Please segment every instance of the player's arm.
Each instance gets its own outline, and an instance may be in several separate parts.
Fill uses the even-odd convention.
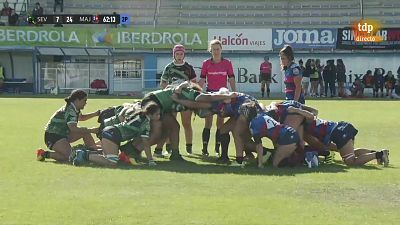
[[[68,127],[70,131],[70,132],[75,133],[97,133],[98,131],[98,127],[89,128],[85,127],[78,127],[77,124],[78,123],[72,122],[68,123],[67,122]]]
[[[290,106],[288,108],[288,113],[293,113],[298,114],[304,116],[307,120],[311,121],[312,119],[313,121],[315,116],[311,113],[311,112],[297,108]]]
[[[295,101],[299,101],[302,89],[301,83],[302,81],[302,76],[299,75],[294,77],[295,91],[294,99]]]
[[[319,113],[318,109],[316,109],[306,105],[302,105],[302,109],[303,109],[311,113],[315,116],[318,116],[318,111]]]
[[[235,92],[231,92],[227,94],[209,93],[202,93],[197,96],[195,100],[197,102],[207,102],[220,101],[237,97],[237,93]]]
[[[262,161],[263,159],[263,148],[261,138],[259,135],[253,135],[253,139],[256,144],[257,144],[256,147],[257,156],[258,162],[258,166],[259,168],[263,168],[264,166]]]
[[[154,161],[151,151],[151,146],[148,140],[149,140],[148,137],[142,137],[143,148],[147,159],[150,166],[156,165],[156,163]]]
[[[232,77],[228,79],[230,86],[232,91],[235,92],[236,90],[236,82],[234,77]]]
[[[79,121],[85,121],[92,118],[100,115],[101,110],[97,110],[97,111],[91,113],[85,114],[80,114],[79,117]]]
[[[161,88],[164,89],[168,86],[168,82],[165,80],[161,80],[160,85]]]
[[[197,102],[185,99],[179,99],[177,94],[173,94],[171,97],[172,100],[188,108],[193,109],[205,109],[210,108],[212,107],[211,103],[205,102]]]

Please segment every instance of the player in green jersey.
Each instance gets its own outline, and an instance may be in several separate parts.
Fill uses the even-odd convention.
[[[73,90],[69,96],[65,98],[66,105],[55,112],[45,127],[45,133],[44,137],[45,143],[49,149],[54,151],[46,151],[42,149],[37,149],[37,160],[43,161],[47,158],[51,158],[62,162],[67,161],[71,151],[71,147],[70,143],[74,142],[82,138],[87,147],[95,149],[96,145],[92,136],[91,133],[96,133],[99,128],[94,128],[78,127],[78,121],[84,121],[99,115],[100,111],[93,112],[88,114],[82,114],[81,111],[85,107],[87,100],[87,94],[85,91],[77,89],[78,90]]]
[[[103,154],[92,154],[88,151],[82,150],[78,150],[71,152],[71,158],[74,165],[78,166],[87,161],[93,162],[99,165],[108,166],[116,166],[119,160],[119,147],[122,142],[129,141],[135,138],[140,138],[146,155],[150,165],[156,165],[152,157],[149,141],[151,133],[151,127],[150,122],[157,121],[160,119],[160,108],[155,102],[148,102],[142,109],[134,114],[125,121],[115,125],[106,127],[102,133],[102,146]]]
[[[196,73],[192,65],[185,61],[185,49],[183,45],[178,44],[174,46],[173,51],[173,61],[166,65],[163,72],[161,77],[161,81],[160,85],[162,89],[166,88],[169,84],[175,86],[180,84],[185,81],[189,81],[193,83],[197,83],[196,77]],[[192,112],[191,110],[180,111],[181,118],[181,122],[184,129],[185,136],[186,142],[186,150],[189,155],[192,151],[193,131],[191,122]],[[162,156],[162,145],[158,145],[153,153],[158,156]],[[166,146],[167,151],[171,150],[170,149],[170,145],[168,142]],[[176,117],[176,113],[172,113],[172,115]]]

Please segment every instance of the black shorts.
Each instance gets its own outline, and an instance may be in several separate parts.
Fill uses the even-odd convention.
[[[262,73],[264,74],[260,74],[260,81],[261,83],[270,82],[272,81],[271,74],[269,73],[270,74],[266,73]]]
[[[113,126],[109,126],[105,128],[104,129],[102,133],[102,138],[103,138],[107,139],[111,141],[119,146],[122,141],[122,137],[121,134],[117,128]]]
[[[57,134],[46,132],[45,131],[44,140],[46,145],[50,150],[54,150],[52,149],[55,144],[60,140],[65,138],[67,141],[67,137],[65,136],[64,136]]]
[[[357,135],[358,131],[352,124],[345,122],[342,121],[338,123],[338,124],[333,130],[331,136],[331,141],[336,144],[338,149],[341,149],[350,139],[354,140],[355,136]]]
[[[319,81],[319,78],[310,78],[311,83],[312,82]]]

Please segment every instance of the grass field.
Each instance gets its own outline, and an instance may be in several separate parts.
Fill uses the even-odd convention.
[[[63,99],[47,98],[10,98],[0,98],[0,148],[2,152],[0,159],[0,224],[184,224],[398,224],[400,220],[400,175],[398,150],[400,142],[399,116],[400,102],[392,101],[339,101],[331,100],[307,101],[308,104],[319,109],[321,118],[339,121],[344,120],[353,123],[359,131],[355,145],[378,149],[387,148],[391,150],[390,167],[386,168],[376,165],[375,161],[361,168],[350,168],[338,162],[332,165],[324,165],[314,170],[303,168],[281,169],[277,170],[270,167],[260,170],[253,165],[243,169],[232,167],[216,165],[214,156],[203,162],[198,154],[201,150],[201,132],[204,122],[197,117],[194,122],[194,156],[190,158],[186,157],[188,163],[176,163],[161,159],[156,167],[143,166],[118,168],[78,167],[55,163],[53,161],[39,162],[35,160],[35,148],[44,147],[43,138],[43,128],[53,112],[63,104]],[[85,112],[125,102],[128,99],[89,99]],[[185,151],[183,133],[181,132],[181,152]],[[81,124],[95,125],[95,119]],[[214,130],[209,148],[213,150]],[[229,154],[234,152],[232,141]]]

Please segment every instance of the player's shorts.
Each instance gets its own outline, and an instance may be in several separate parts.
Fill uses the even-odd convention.
[[[260,74],[260,82],[263,83],[267,83],[267,82],[271,83],[272,79],[271,74],[269,73],[264,73]]]
[[[65,138],[66,140],[67,138],[68,137],[57,134],[46,132],[45,131],[44,140],[46,145],[50,150],[54,150],[52,149],[55,144],[60,140]]]
[[[295,144],[299,143],[300,139],[298,133],[291,127],[290,127],[287,126],[283,127],[280,135],[277,140],[277,144],[280,145],[286,145]]]
[[[112,126],[105,127],[102,133],[102,138],[103,138],[107,139],[111,141],[119,146],[122,141],[122,137],[120,132],[116,127]]]
[[[341,149],[350,139],[354,140],[355,136],[357,135],[358,131],[352,124],[345,122],[342,121],[338,123],[338,124],[333,130],[331,134],[331,141],[336,144],[338,149]]]

